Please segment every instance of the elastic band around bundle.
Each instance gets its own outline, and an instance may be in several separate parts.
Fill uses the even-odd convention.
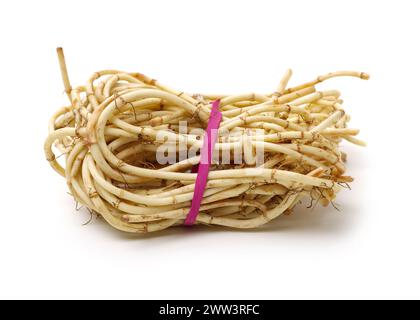
[[[190,210],[185,220],[184,225],[189,226],[194,225],[198,216],[202,200],[206,186],[212,158],[214,148],[217,140],[220,123],[222,119],[222,115],[219,110],[220,100],[217,100],[212,103],[212,108],[201,151],[200,157],[200,161],[198,165],[194,192]]]

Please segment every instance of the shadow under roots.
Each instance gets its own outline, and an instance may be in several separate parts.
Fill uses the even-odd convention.
[[[309,232],[322,233],[340,233],[351,230],[358,216],[358,212],[360,212],[360,208],[355,207],[348,203],[339,207],[345,208],[345,211],[339,211],[331,205],[325,208],[318,204],[315,208],[307,208],[307,204],[308,200],[304,200],[302,204],[298,204],[290,215],[283,215],[260,229],[266,232],[299,232],[305,233]]]
[[[84,227],[89,227],[89,225],[96,224],[98,228],[103,229],[105,233],[110,233],[117,238],[129,240],[142,240],[166,237],[176,238],[181,237],[193,236],[205,233],[213,233],[217,232],[224,233],[228,232],[241,233],[286,233],[305,233],[309,232],[322,233],[341,233],[344,231],[348,231],[352,228],[360,210],[361,209],[351,203],[346,203],[339,207],[345,208],[345,211],[339,211],[330,205],[326,208],[319,205],[312,208],[307,208],[310,201],[309,199],[304,199],[301,204],[297,204],[290,215],[282,215],[267,224],[255,229],[235,229],[213,225],[209,226],[203,225],[196,225],[192,227],[186,227],[182,226],[172,227],[156,232],[144,234],[135,234],[125,233],[112,228],[101,218],[93,218],[91,222]]]

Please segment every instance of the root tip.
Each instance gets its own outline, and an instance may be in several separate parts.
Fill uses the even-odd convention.
[[[366,73],[362,72],[360,75],[360,78],[364,80],[369,80],[370,79],[370,75]]]

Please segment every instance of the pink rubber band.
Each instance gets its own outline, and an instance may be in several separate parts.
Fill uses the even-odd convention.
[[[184,225],[189,226],[194,225],[198,215],[201,203],[206,186],[212,158],[213,152],[217,139],[219,126],[223,116],[219,110],[220,100],[217,100],[212,103],[212,108],[201,151],[200,162],[198,166],[194,192],[190,210],[185,220]]]

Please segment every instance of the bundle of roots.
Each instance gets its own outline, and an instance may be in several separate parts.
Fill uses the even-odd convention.
[[[65,89],[71,105],[59,109],[49,121],[49,134],[45,143],[46,157],[53,168],[66,179],[68,187],[75,200],[106,220],[112,226],[122,231],[140,233],[152,232],[183,224],[191,206],[197,174],[193,168],[200,162],[199,152],[203,144],[203,136],[197,133],[199,129],[206,129],[213,101],[220,98],[220,110],[223,116],[218,135],[212,164],[196,223],[237,228],[256,228],[284,214],[290,214],[295,206],[304,197],[326,206],[333,203],[338,191],[353,179],[345,174],[346,154],[338,148],[343,139],[358,145],[365,144],[354,137],[360,131],[348,127],[349,116],[343,111],[339,92],[335,90],[316,91],[317,84],[334,77],[347,76],[369,79],[366,73],[346,71],[330,73],[298,86],[287,87],[292,72],[288,70],[273,93],[267,94],[212,95],[190,94],[172,89],[140,73],[129,73],[113,70],[106,70],[94,73],[85,86],[71,87],[62,50],[57,49]],[[174,162],[164,163],[158,158],[170,154],[175,155]],[[197,150],[195,156],[180,157],[192,150]],[[257,153],[262,150],[264,156],[258,161]]]

